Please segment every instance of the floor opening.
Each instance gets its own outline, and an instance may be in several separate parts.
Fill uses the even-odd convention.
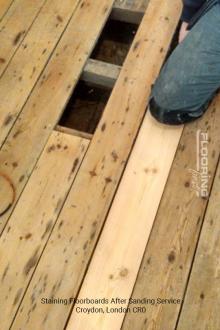
[[[60,120],[58,125],[85,133],[94,134],[108,100],[112,91],[112,88],[106,88],[92,85],[80,79],[72,95]],[[113,20],[109,20],[106,25],[90,58],[97,60],[122,66],[137,31],[138,25]],[[178,34],[180,25],[179,25],[171,43],[167,58],[178,44]]]
[[[138,25],[114,20],[109,20],[106,24],[93,52],[90,58],[122,66],[126,57],[134,38],[138,28]]]
[[[59,125],[83,132],[93,134],[97,126],[102,115],[103,111],[111,93],[111,90],[91,86],[86,83],[82,81],[79,81],[68,103],[61,119]]]
[[[85,133],[94,134],[95,131],[111,93],[112,89],[92,85],[80,79],[68,103],[59,123],[60,126],[70,128]],[[91,59],[93,59],[122,66],[137,31],[139,25],[128,23],[126,23],[114,20],[109,20],[105,26],[101,35],[91,56]]]

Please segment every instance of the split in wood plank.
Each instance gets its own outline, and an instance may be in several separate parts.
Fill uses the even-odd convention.
[[[90,59],[89,59],[84,69],[81,79],[88,83],[89,83],[95,86],[109,88],[113,88],[116,81],[120,73],[121,67],[117,65],[112,64],[96,60]]]
[[[59,39],[66,27],[80,0],[68,0],[64,1],[56,0],[48,0],[42,9],[27,35],[22,42],[22,43],[0,80],[0,97],[1,101],[0,106],[0,146],[2,145],[26,101],[50,56]]]
[[[80,138],[57,132],[53,132],[46,146],[12,215],[10,224],[6,228],[0,240],[0,248],[1,252],[0,259],[1,267],[0,271],[1,285],[1,291],[0,302],[1,310],[5,312],[0,314],[0,323],[2,329],[9,329],[30,279],[55,223],[66,198],[88,146],[89,141]],[[31,309],[37,303],[33,294]],[[47,284],[47,278],[42,279],[45,287]],[[57,240],[61,239],[58,234]]]
[[[160,205],[151,235],[146,250],[136,283],[132,296],[133,299],[141,299],[147,297],[166,299],[174,298],[182,300],[187,283],[190,269],[193,259],[207,203],[206,199],[197,196],[196,192],[192,186],[195,179],[191,176],[196,172],[197,166],[197,157],[196,150],[197,132],[200,130],[205,133],[207,132],[209,137],[208,153],[209,179],[209,190],[212,184],[219,156],[220,144],[220,117],[218,111],[220,100],[220,95],[213,102],[208,111],[203,118],[185,126],[178,149]],[[138,330],[143,328],[152,329],[164,330],[164,323],[168,329],[175,329],[181,304],[161,304],[156,306],[147,304],[145,313],[127,314],[122,329],[125,330]],[[199,180],[198,173],[196,180]]]
[[[149,1],[150,0],[116,0],[113,9],[111,16],[112,19],[114,19],[122,21],[136,24],[140,24],[141,21],[147,8]]]
[[[148,112],[141,127],[139,134],[112,206],[99,241],[94,254],[78,298],[83,300],[86,298],[93,299],[106,298],[110,302],[106,304],[96,304],[95,308],[99,308],[105,312],[87,314],[81,313],[74,309],[66,330],[97,329],[108,329],[117,330],[121,328],[125,313],[107,313],[113,308],[127,307],[150,233],[159,204],[178,144],[182,131],[182,127],[172,127],[156,123]],[[118,303],[111,303],[111,298],[123,297],[126,301],[124,304]],[[86,303],[79,306],[83,308],[90,306]],[[150,141],[150,145],[146,146],[146,141]],[[94,281],[97,277],[99,281]]]
[[[0,22],[0,38],[1,42],[0,55],[0,76],[1,76],[11,59],[16,50],[19,46],[28,32],[30,28],[40,11],[46,0],[34,1],[36,0],[15,0],[4,17]]]
[[[146,108],[146,103],[150,93],[151,85],[158,73],[163,62],[178,21],[181,10],[181,3],[177,0],[170,7],[170,1],[152,0],[131,48],[103,115],[78,173],[64,207],[32,279],[13,325],[11,329],[23,328],[27,321],[36,329],[63,329],[72,306],[50,305],[37,305],[34,311],[30,311],[31,295],[35,294],[36,301],[40,301],[42,294],[40,290],[43,283],[36,289],[36,285],[42,277],[47,276],[48,286],[42,295],[50,296],[53,286],[55,296],[75,297],[78,291],[91,256],[116,190]],[[97,10],[100,6],[95,5],[96,17],[97,22]],[[57,240],[57,234],[61,234],[61,239]],[[86,26],[91,30],[91,23]],[[62,227],[58,228],[61,221],[63,223]],[[59,253],[65,249],[65,254]],[[68,260],[67,265],[63,260]],[[160,52],[162,46],[164,51]]]
[[[88,133],[76,130],[71,128],[65,127],[58,125],[57,125],[55,129],[57,131],[67,134],[80,137],[88,140],[91,140],[93,135]]]
[[[0,21],[2,20],[4,16],[7,12],[14,1],[15,0],[1,0],[0,3]]]
[[[219,202],[220,198],[220,167],[218,164],[218,169],[216,175],[207,210],[201,234],[197,251],[195,257],[186,295],[177,328],[177,330],[194,329],[194,330],[209,329],[220,329],[220,319],[219,315],[220,307],[220,255],[220,206]]]
[[[43,72],[35,88],[24,107],[0,152],[0,172],[9,177],[12,184],[16,192],[16,197],[12,206],[7,213],[0,217],[0,233],[1,233],[26,182],[51,132],[58,122],[67,103],[87,61],[94,47],[102,28],[110,13],[114,1],[108,0],[103,1],[101,6],[98,0],[89,6],[90,1],[88,0],[83,5],[78,7],[68,27],[62,37],[46,68]],[[11,201],[11,192],[6,192],[0,196],[2,204]],[[25,145],[25,156],[24,158],[24,147]]]

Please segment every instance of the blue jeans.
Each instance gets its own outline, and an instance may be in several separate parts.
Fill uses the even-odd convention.
[[[177,46],[163,67],[152,89],[150,101],[150,112],[158,121],[168,124],[182,124],[193,120],[203,115],[216,92],[220,87],[220,5],[216,4],[203,16],[199,20],[190,31],[182,43]]]

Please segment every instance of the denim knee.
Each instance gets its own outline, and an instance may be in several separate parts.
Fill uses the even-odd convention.
[[[151,97],[149,104],[150,113],[155,119],[161,123],[171,125],[180,125],[185,123],[190,122],[200,117],[202,113],[200,111],[197,116],[193,115],[193,117],[190,112],[191,111],[174,110],[176,111],[166,109],[158,105],[154,98],[155,97]]]

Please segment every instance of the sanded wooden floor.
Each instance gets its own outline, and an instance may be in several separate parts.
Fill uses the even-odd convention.
[[[0,291],[0,330],[62,330],[120,330],[159,330],[220,329],[220,234],[220,134],[220,95],[216,96],[204,117],[186,126],[172,127],[159,124],[150,116],[147,105],[152,85],[162,67],[178,24],[182,6],[179,0],[129,0],[0,0]],[[113,89],[100,121],[93,135],[59,126],[59,121],[79,79]],[[91,59],[91,54],[108,19],[138,24],[139,28],[123,65],[119,66]],[[198,189],[198,162],[204,151],[208,172],[208,197],[200,196]],[[200,150],[202,136],[207,138]]]

